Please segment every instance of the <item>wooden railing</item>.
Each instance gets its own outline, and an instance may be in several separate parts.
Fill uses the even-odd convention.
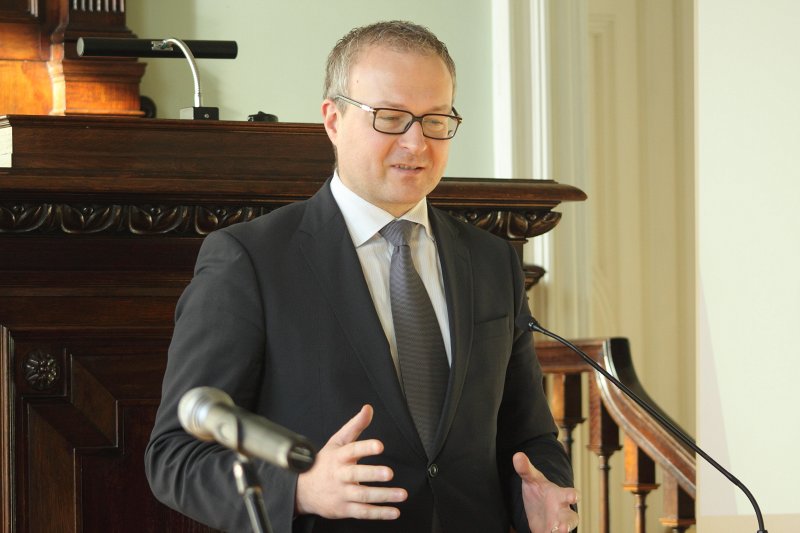
[[[609,460],[615,452],[623,450],[625,472],[623,489],[633,495],[634,517],[633,532],[642,533],[646,531],[646,500],[650,492],[660,487],[656,482],[656,466],[661,469],[661,490],[664,502],[661,523],[677,532],[684,532],[695,523],[694,504],[696,489],[696,465],[693,451],[657,423],[655,419],[611,383],[598,374],[575,353],[555,341],[538,341],[536,345],[538,358],[548,379],[551,408],[561,431],[561,439],[571,459],[578,451],[574,447],[574,433],[578,425],[588,421],[589,432],[588,450],[597,456],[599,471],[599,524],[590,530],[611,533],[610,501],[620,490],[609,486]],[[574,342],[577,346],[671,422],[669,418],[648,395],[636,376],[627,339],[610,338]],[[588,372],[588,413],[583,413],[583,389],[581,376]]]

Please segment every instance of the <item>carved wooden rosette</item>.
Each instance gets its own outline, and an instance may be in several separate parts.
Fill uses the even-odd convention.
[[[61,375],[61,368],[56,358],[42,349],[37,349],[28,354],[23,365],[25,377],[25,379],[32,387],[38,391],[44,391],[50,389]]]

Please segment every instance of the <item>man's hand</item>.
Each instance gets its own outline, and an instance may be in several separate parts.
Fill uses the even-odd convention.
[[[298,477],[296,495],[296,509],[299,514],[315,514],[328,518],[349,518],[383,520],[393,520],[400,516],[398,508],[373,504],[406,501],[407,491],[401,488],[364,486],[360,482],[387,482],[393,478],[393,472],[389,467],[356,464],[361,458],[382,454],[384,447],[380,440],[357,441],[358,437],[371,422],[374,412],[370,405],[365,405],[360,412],[335,433],[318,453],[313,467]]]
[[[578,502],[579,496],[578,491],[573,488],[562,488],[549,481],[544,475],[533,466],[527,456],[521,452],[517,452],[513,458],[513,465],[522,480],[522,493],[524,506],[529,526],[532,533],[567,533],[578,527],[578,515],[569,506]]]

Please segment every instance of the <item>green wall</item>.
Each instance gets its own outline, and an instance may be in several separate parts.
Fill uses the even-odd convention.
[[[222,120],[247,120],[247,115],[262,111],[275,114],[284,122],[321,122],[320,110],[324,64],[328,53],[338,39],[353,27],[380,20],[407,19],[427,26],[447,44],[457,65],[458,79],[456,106],[465,119],[453,143],[446,175],[456,177],[493,177],[492,135],[491,4],[486,0],[408,0],[401,2],[385,0],[297,0],[293,2],[266,0],[172,0],[168,1],[139,0],[128,3],[127,24],[141,38],[160,38],[236,40],[240,49],[236,60],[199,59],[198,63],[204,105],[219,107]],[[149,59],[140,93],[156,101],[159,118],[177,118],[180,108],[192,106],[193,86],[189,67],[185,62],[172,59]]]

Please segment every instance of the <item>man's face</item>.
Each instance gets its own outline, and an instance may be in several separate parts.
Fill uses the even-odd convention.
[[[337,151],[338,172],[344,184],[364,199],[398,217],[407,211],[436,187],[444,172],[448,157],[450,141],[430,139],[422,135],[421,124],[415,122],[408,131],[400,135],[385,134],[375,131],[372,126],[373,114],[346,103],[343,114],[331,99],[326,99],[322,106],[326,130]],[[418,116],[428,113],[452,114],[453,81],[444,62],[437,56],[395,51],[384,47],[374,46],[363,51],[351,68],[348,97],[374,108],[385,107],[406,110]]]

